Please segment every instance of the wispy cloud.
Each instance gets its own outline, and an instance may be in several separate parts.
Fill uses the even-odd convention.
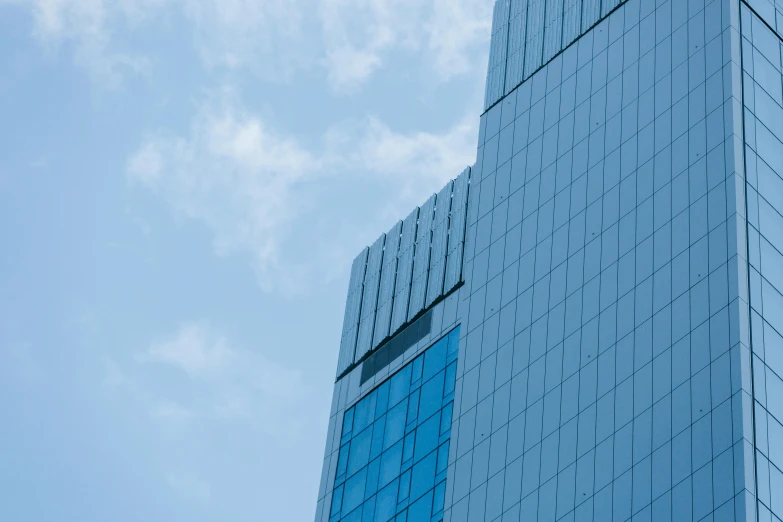
[[[188,136],[173,135],[165,131],[153,131],[128,160],[126,170],[131,183],[145,188],[166,202],[178,215],[205,225],[211,230],[216,254],[250,253],[262,288],[287,294],[301,292],[309,286],[312,277],[323,277],[323,270],[310,261],[314,258],[324,259],[332,241],[314,238],[305,257],[289,239],[303,236],[312,226],[313,214],[309,214],[302,195],[314,186],[329,191],[323,180],[376,179],[385,190],[384,204],[416,204],[474,160],[477,124],[474,118],[462,120],[442,133],[422,132],[398,133],[375,117],[343,122],[325,130],[318,145],[308,147],[266,125],[262,118],[244,109],[233,95],[206,101],[193,121]],[[320,203],[331,200],[322,193]]]
[[[360,88],[383,66],[393,51],[414,51],[430,64],[441,80],[485,68],[484,47],[489,38],[492,0],[303,0],[295,2],[288,0],[0,0],[27,7],[33,19],[33,35],[49,51],[56,52],[62,48],[99,84],[112,88],[120,87],[126,74],[150,74],[155,65],[155,59],[134,48],[122,47],[120,35],[132,34],[150,26],[161,19],[186,20],[187,28],[168,37],[187,36],[207,69],[251,69],[270,81],[286,81],[294,71],[324,64],[330,86],[337,92],[352,92]]]
[[[220,256],[242,250],[251,252],[262,283],[270,289],[275,286],[271,273],[281,266],[278,247],[284,227],[296,212],[290,202],[291,189],[300,181],[316,172],[323,160],[315,157],[293,140],[270,131],[261,119],[247,112],[234,102],[224,99],[214,104],[208,101],[195,116],[188,136],[177,136],[161,131],[150,135],[127,163],[127,172],[130,180],[158,194],[180,215],[202,222],[213,231],[215,249]],[[283,287],[291,282],[281,281]]]
[[[494,0],[433,0],[433,14],[428,25],[428,49],[432,54],[435,66],[442,79],[446,80],[460,74],[482,72],[486,69],[486,43],[489,39]]]
[[[204,322],[191,321],[183,324],[173,333],[152,343],[138,358],[141,363],[161,365],[183,373],[190,377],[194,385],[210,388],[209,400],[210,406],[199,413],[192,408],[169,400],[158,401],[153,410],[153,416],[184,419],[199,416],[236,416],[240,412],[248,412],[269,402],[295,400],[301,392],[303,385],[299,371],[290,369],[267,358],[261,349],[233,348],[225,337]]]
[[[246,68],[257,69],[260,64],[267,69],[267,78],[285,75],[308,61],[305,55],[308,49],[302,49],[304,15],[310,0],[293,2],[289,0],[181,0],[182,8],[192,27],[195,45],[204,63],[209,67]]]
[[[222,372],[229,368],[234,361],[235,355],[228,347],[223,337],[210,335],[205,326],[195,323],[186,323],[173,337],[152,343],[146,353],[146,359],[153,361],[174,366],[193,377],[202,376],[207,373]]]
[[[116,50],[111,41],[112,26],[122,13],[113,3],[109,4],[102,0],[17,0],[21,4],[26,4],[30,7],[34,22],[33,34],[49,51],[55,51],[64,46],[69,48],[77,65],[86,69],[94,81],[111,88],[116,88],[121,85],[123,75],[129,72],[138,73],[148,70],[149,62],[143,55],[132,52]],[[117,5],[154,4],[156,0],[123,0]]]
[[[357,0],[321,0],[320,10],[329,82],[337,92],[351,92],[357,89],[378,70],[393,51],[414,51],[425,56],[425,61],[434,64],[440,80],[447,80],[456,75],[485,68],[483,45],[489,38],[493,0]]]
[[[28,9],[33,21],[32,35],[50,52],[65,51],[72,56],[76,65],[85,69],[94,82],[104,87],[115,88],[122,86],[125,76],[129,74],[150,73],[155,60],[135,48],[121,49],[116,34],[131,33],[148,27],[165,14],[180,14],[189,24],[181,34],[193,38],[193,45],[208,68],[223,67],[256,67],[260,55],[268,58],[262,62],[277,74],[268,74],[269,79],[279,76],[280,72],[307,60],[299,59],[292,42],[299,40],[301,33],[301,4],[284,0],[0,0],[0,2],[18,5]]]

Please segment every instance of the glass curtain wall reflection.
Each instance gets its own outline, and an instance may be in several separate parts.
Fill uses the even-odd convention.
[[[449,449],[459,336],[459,328],[456,328],[347,410],[344,416],[331,510],[330,522],[404,522],[442,521]]]
[[[783,520],[783,336],[783,189],[783,39],[773,30],[775,19],[768,17],[769,24],[744,4],[742,8],[742,57],[747,199],[748,260],[750,267],[750,298],[752,325],[754,413],[759,520]],[[762,8],[762,2],[752,2]]]

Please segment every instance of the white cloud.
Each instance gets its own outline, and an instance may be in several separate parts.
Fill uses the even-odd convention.
[[[114,88],[120,87],[126,74],[149,73],[155,61],[136,50],[119,50],[116,35],[127,31],[131,32],[146,28],[169,13],[181,13],[190,24],[181,34],[169,30],[169,37],[192,34],[194,46],[207,67],[254,67],[261,62],[270,73],[268,78],[274,78],[305,61],[292,43],[299,40],[301,33],[301,3],[287,0],[0,0],[0,3],[19,4],[29,11],[33,20],[32,35],[49,51],[58,51],[62,46],[71,54],[76,65],[85,69],[93,81],[105,87]],[[259,56],[265,56],[266,60],[258,60]]]
[[[147,70],[149,66],[148,60],[138,54],[118,51],[112,48],[110,39],[112,18],[117,14],[111,4],[107,4],[104,0],[23,0],[30,7],[34,21],[33,35],[47,47],[53,50],[64,44],[71,48],[75,63],[88,71],[92,79],[108,87],[114,88],[120,85],[124,74],[128,72],[138,73]],[[128,5],[132,2],[148,4],[155,0],[124,0],[123,4]]]
[[[376,181],[384,196],[381,203],[403,214],[474,161],[477,120],[469,117],[442,133],[418,132],[408,134],[397,132],[375,118],[345,122],[328,129],[312,150],[268,127],[261,118],[245,110],[229,95],[216,102],[210,99],[198,112],[187,136],[174,136],[163,131],[153,132],[127,161],[126,170],[131,183],[145,188],[165,202],[180,216],[204,225],[211,231],[216,254],[221,255],[240,253],[249,254],[263,289],[289,295],[301,292],[317,280],[323,282],[323,260],[329,258],[336,238],[312,233],[315,219],[323,219],[322,209],[338,210],[340,194],[322,192],[336,189],[334,183],[323,184],[325,179],[341,182],[353,178],[367,182]],[[350,216],[351,208],[340,207],[339,212],[345,217]],[[346,258],[333,259],[343,271]],[[312,203],[308,205],[307,195],[317,190]]]
[[[440,79],[446,80],[456,75],[482,70],[486,67],[485,50],[490,31],[492,0],[268,0],[0,0],[25,6],[33,17],[33,35],[50,50],[66,47],[77,65],[86,69],[93,80],[105,86],[119,87],[127,74],[150,74],[156,60],[132,48],[120,49],[118,42],[126,35],[147,28],[159,20],[180,24],[180,14],[188,23],[183,31],[174,32],[169,28],[169,39],[189,35],[193,46],[207,68],[249,69],[258,72],[268,81],[287,81],[295,70],[325,64],[329,83],[337,92],[351,92],[362,86],[389,58],[394,51],[414,51],[430,64]]]
[[[212,336],[204,326],[194,323],[189,323],[182,326],[174,336],[165,340],[153,343],[147,351],[146,356],[149,360],[171,365],[176,367],[192,376],[199,376],[208,373],[224,371],[233,362],[234,354],[227,346],[225,339],[219,336]]]
[[[293,186],[317,172],[323,160],[315,157],[292,139],[280,136],[269,130],[259,118],[246,112],[230,101],[225,100],[215,105],[208,103],[197,113],[187,137],[172,136],[160,131],[148,137],[137,152],[129,159],[126,169],[130,180],[147,188],[160,196],[179,214],[205,224],[212,230],[217,254],[224,255],[239,251],[249,251],[254,258],[260,281],[267,288],[290,286],[294,281],[277,281],[273,274],[280,268],[279,245],[285,226],[296,213],[289,198]]]
[[[126,169],[133,179],[145,185],[153,185],[158,181],[162,168],[162,161],[161,154],[155,142],[150,141],[143,144],[141,148],[137,151],[129,161]]]
[[[182,0],[182,8],[192,25],[194,43],[207,67],[249,68],[256,69],[262,64],[270,79],[297,67],[304,58],[298,48],[303,44],[302,37],[303,11],[309,1],[271,0]]]
[[[437,71],[444,80],[460,74],[484,72],[487,64],[485,45],[490,36],[494,0],[434,0],[433,15],[429,23],[428,38],[428,49],[432,53]]]
[[[142,362],[166,365],[185,373],[195,380],[215,386],[216,395],[221,401],[214,409],[237,410],[236,404],[246,398],[236,393],[250,389],[266,398],[289,399],[296,395],[302,384],[300,374],[266,358],[260,349],[252,350],[231,348],[226,338],[206,324],[192,321],[180,326],[175,333],[152,343],[138,359]],[[164,402],[165,408],[161,412],[176,412],[180,409],[169,402]]]
[[[485,69],[486,65],[484,44],[489,40],[493,0],[382,0],[322,0],[320,11],[329,81],[337,92],[351,92],[363,84],[384,62],[393,50],[408,50],[426,54],[426,61],[433,63],[439,78],[444,81],[456,75]]]

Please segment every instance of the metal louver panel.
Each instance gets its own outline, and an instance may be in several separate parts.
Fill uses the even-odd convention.
[[[365,273],[363,295],[357,342],[354,358],[355,363],[371,349],[377,305],[382,263],[386,236],[382,234],[369,249],[366,272]]]
[[[432,195],[420,208],[414,256],[414,264],[408,313],[407,320],[412,320],[418,312],[424,309],[430,260],[432,233],[436,195]]]
[[[363,283],[369,249],[365,247],[360,254],[354,260],[352,266],[351,275],[349,281],[349,288],[344,317],[343,327],[337,373],[340,374],[353,363],[357,337],[363,290]]]
[[[390,333],[394,332],[402,326],[406,322],[409,301],[414,255],[414,243],[416,235],[416,228],[419,209],[417,207],[403,222],[402,236],[398,254],[397,274],[395,286],[395,291],[391,324],[390,329]]]
[[[376,318],[372,344],[373,348],[377,347],[389,334],[389,329],[391,318],[393,298],[394,294],[398,251],[402,226],[402,221],[398,221],[386,235],[386,242],[384,250],[384,257],[382,266]]]
[[[451,207],[451,198],[453,186],[453,182],[449,182],[438,194],[436,203],[435,216],[433,224],[433,230],[429,272],[425,306],[430,307],[434,301],[443,294],[443,287],[445,272],[448,236],[449,214]]]

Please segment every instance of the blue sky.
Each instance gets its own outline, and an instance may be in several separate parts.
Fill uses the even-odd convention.
[[[356,253],[474,160],[487,60],[492,0],[0,0],[0,242],[0,521],[308,521],[314,512],[350,262]]]

